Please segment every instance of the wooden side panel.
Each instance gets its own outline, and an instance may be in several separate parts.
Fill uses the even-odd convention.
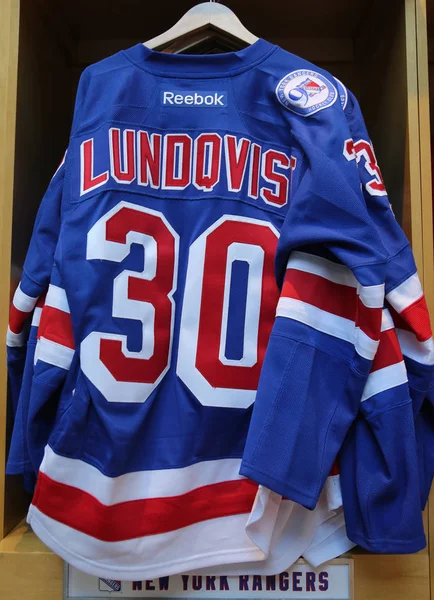
[[[423,226],[421,204],[422,191],[421,186],[421,155],[420,150],[421,138],[419,104],[419,82],[418,39],[417,6],[420,0],[405,0],[406,24],[407,80],[408,86],[407,90],[408,104],[408,134],[407,141],[409,186],[411,202],[405,204],[406,212],[411,218],[410,226],[412,247],[418,268],[423,278],[424,262],[424,250],[422,234]]]
[[[431,316],[432,323],[434,319],[434,258],[433,225],[432,178],[432,168],[430,139],[431,135],[430,122],[430,89],[428,55],[427,5],[425,0],[417,0],[416,8],[417,49],[418,71],[419,132],[420,148],[420,196],[418,203],[421,216],[421,232],[423,259],[423,269],[421,273],[421,277]],[[428,540],[431,598],[434,599],[434,493],[432,491],[427,511],[428,517]]]
[[[72,44],[65,25],[60,22],[53,23],[53,15],[48,14],[41,0],[21,0],[19,32],[18,77],[16,111],[15,146],[12,239],[12,264],[15,272],[19,272],[26,254],[37,210],[46,188],[65,151],[68,141],[74,95],[71,83],[69,52]],[[21,477],[10,477],[6,478],[5,492],[4,531],[8,532],[21,520],[27,509],[29,498],[24,491]],[[2,314],[8,314],[6,309]]]
[[[422,215],[422,237],[424,260],[424,269],[422,274],[424,290],[434,320],[434,254],[433,231],[432,184],[431,147],[430,140],[431,135],[430,120],[430,98],[429,79],[427,25],[426,4],[424,0],[418,0],[416,10],[418,78],[419,123],[420,153],[420,169],[421,185],[420,208]]]
[[[2,283],[0,298],[0,308],[1,332],[6,331],[8,317],[12,210],[14,159],[15,127],[17,76],[18,51],[19,15],[19,0],[1,0],[0,5],[0,153],[0,279]],[[4,466],[5,462],[6,404],[7,392],[5,346],[3,342],[0,346],[0,538],[4,530],[4,489],[5,483]]]

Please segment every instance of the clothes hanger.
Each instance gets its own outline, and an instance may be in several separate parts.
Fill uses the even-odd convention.
[[[233,11],[224,5],[213,1],[201,3],[191,8],[172,28],[144,43],[145,46],[151,49],[173,53],[198,53],[221,52],[241,49],[255,42],[259,39],[246,29]]]

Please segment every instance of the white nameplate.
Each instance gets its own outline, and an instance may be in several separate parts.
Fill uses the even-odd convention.
[[[353,561],[349,559],[336,559],[318,568],[313,568],[303,560],[298,561],[288,570],[278,575],[269,576],[261,575],[240,575],[236,576],[193,574],[176,575],[162,578],[142,581],[118,581],[91,576],[67,565],[65,571],[64,600],[91,600],[99,598],[121,598],[128,600],[139,598],[158,598],[209,599],[277,599],[306,600],[322,599],[327,600],[351,600],[353,596]]]

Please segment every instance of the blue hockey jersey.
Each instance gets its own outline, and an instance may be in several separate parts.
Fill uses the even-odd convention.
[[[288,476],[285,491],[297,481],[306,496],[315,476],[319,492],[348,429],[355,419],[379,340],[392,325],[382,311],[389,250],[384,245],[360,190],[355,151],[347,143],[353,136],[338,101],[337,88],[324,72],[262,41],[240,53],[210,57],[161,56],[138,46],[86,70],[80,88],[61,194],[65,215],[38,346],[29,436],[33,456],[49,441],[29,517],[37,533],[69,561],[101,573],[108,540],[113,551],[116,545],[104,529],[120,518],[120,505],[145,499],[122,496],[122,479],[134,474],[142,489],[148,485],[141,473],[187,479],[195,466],[224,470],[224,460],[241,459],[253,401],[279,294],[272,268],[276,256],[281,280],[282,264],[293,275],[283,288],[278,311],[284,308],[285,332],[321,342],[322,359],[295,373],[284,365],[288,352],[273,357],[271,344],[262,371],[275,385],[284,378],[302,386],[320,373],[321,389],[308,391],[319,418],[307,419],[309,404],[303,394],[287,394],[288,400],[304,405],[305,415],[294,412],[294,430],[306,426],[305,448],[295,448],[296,436],[287,449],[294,471]],[[147,517],[131,516],[131,528],[114,532],[116,543],[120,542],[110,558],[110,570],[123,568],[116,561],[132,539],[138,555],[161,535],[138,523]],[[223,501],[215,514],[203,512],[198,522],[207,524],[250,512],[256,488],[242,488],[241,501],[228,515]],[[195,487],[175,499],[182,511],[194,513],[196,488],[205,491],[197,474]],[[407,435],[408,447],[404,453],[405,465],[414,461],[412,423],[402,423],[400,431]],[[410,512],[415,547],[422,543],[420,518]],[[271,479],[278,459],[259,458]],[[273,405],[271,386],[259,395],[259,412],[264,401]],[[199,523],[169,522],[175,533]],[[294,299],[323,311],[303,310],[303,321]],[[330,399],[340,400],[336,419],[330,413]],[[235,487],[250,485],[246,480],[228,477]],[[398,384],[405,387],[402,368],[397,369]],[[306,460],[306,474],[299,473],[297,463]],[[373,173],[373,186],[382,186],[378,173]],[[409,401],[403,403],[399,415],[408,413]],[[309,506],[313,501],[286,493]],[[45,418],[55,405],[55,420]],[[63,547],[62,539],[69,539],[72,548]],[[86,488],[89,477],[99,483]],[[339,366],[350,360],[347,373]],[[294,405],[283,406],[283,417]],[[166,513],[153,513],[168,522]],[[116,69],[116,84],[109,75]],[[259,468],[253,478],[261,482]]]

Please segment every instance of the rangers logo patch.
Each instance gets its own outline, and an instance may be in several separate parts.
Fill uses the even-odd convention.
[[[121,581],[117,580],[101,578],[99,580],[99,591],[120,592],[122,591],[122,585]]]
[[[334,104],[338,96],[337,91],[334,85],[322,75],[316,72],[308,70],[299,70],[287,74],[279,83],[276,88],[276,95],[281,104],[293,112],[301,116],[307,117]]]

